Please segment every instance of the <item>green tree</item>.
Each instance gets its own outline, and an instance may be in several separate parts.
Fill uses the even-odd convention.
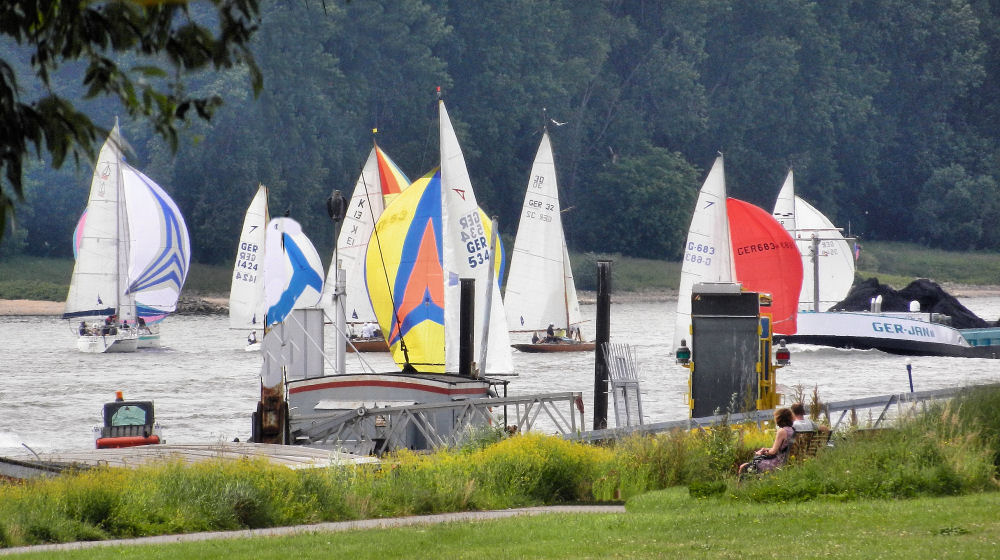
[[[644,154],[624,157],[614,164],[609,164],[592,178],[596,187],[582,205],[588,215],[604,214],[607,218],[587,228],[582,228],[578,234],[582,245],[593,251],[624,254],[652,259],[680,259],[685,238],[672,233],[687,231],[698,190],[698,171],[679,154],[650,146]]]
[[[24,194],[23,173],[28,150],[49,152],[52,165],[58,169],[69,155],[91,157],[108,132],[75,107],[73,101],[55,92],[55,77],[68,65],[79,62],[85,66],[81,75],[74,76],[89,98],[108,96],[118,99],[130,116],[146,118],[157,132],[176,148],[178,123],[186,120],[191,110],[206,121],[222,100],[218,96],[201,97],[189,94],[184,88],[184,75],[210,68],[219,69],[242,65],[249,69],[253,90],[261,88],[261,79],[247,47],[256,27],[258,0],[204,0],[213,7],[204,13],[189,9],[187,2],[131,1],[80,4],[39,0],[9,0],[0,4],[0,33],[30,52],[31,76],[19,76],[12,61],[0,58],[0,122],[5,123],[0,132],[0,231]],[[37,79],[45,93],[37,99],[22,99],[22,80]],[[139,62],[131,67],[122,67],[120,58],[126,54],[137,55]]]

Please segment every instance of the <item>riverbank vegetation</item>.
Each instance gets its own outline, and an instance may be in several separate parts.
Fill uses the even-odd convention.
[[[997,184],[1000,179],[1000,105],[994,102],[1000,82],[999,7],[992,2],[960,0],[768,3],[739,1],[581,2],[388,1],[340,2],[305,0],[298,2],[262,2],[251,34],[237,34],[257,65],[184,75],[177,96],[212,99],[210,123],[196,118],[177,128],[176,145],[161,138],[148,119],[128,118],[116,96],[99,96],[101,79],[76,70],[68,47],[56,89],[34,78],[32,40],[0,42],[0,54],[24,104],[44,106],[55,93],[107,129],[119,114],[130,162],[170,192],[186,219],[196,261],[218,265],[229,259],[246,208],[258,182],[269,186],[272,215],[290,211],[324,253],[331,249],[334,227],[322,207],[332,189],[351,189],[372,145],[371,128],[378,127],[378,143],[411,178],[438,166],[434,93],[441,90],[458,134],[480,206],[498,218],[505,236],[515,232],[541,126],[549,124],[558,171],[565,228],[570,248],[678,261],[698,187],[719,150],[725,153],[728,195],[770,209],[789,167],[795,170],[796,192],[839,225],[879,241],[917,241],[940,248],[999,249]],[[55,172],[49,166],[64,153],[43,148],[37,160],[24,161],[24,202],[18,202],[7,249],[35,256],[70,256],[68,241],[85,205],[92,171],[86,157]],[[157,56],[139,63],[115,50],[99,65],[116,64],[141,87],[155,87],[160,79]],[[185,2],[192,25],[214,20],[214,7]],[[41,55],[34,64],[56,63]]]
[[[991,286],[1000,284],[1000,254],[981,252],[953,252],[931,249],[914,244],[873,242],[864,244],[858,263],[857,280],[874,277],[898,290],[917,278],[927,278],[939,283]],[[596,263],[600,260],[612,260],[612,290],[620,292],[660,292],[676,290],[679,283],[681,263],[610,254],[589,252],[571,254],[576,285],[580,290],[597,290]],[[0,299],[31,299],[51,301],[61,301],[65,299],[73,266],[72,260],[23,256],[0,258]],[[193,262],[183,293],[192,296],[224,296],[229,293],[232,265],[208,265]]]
[[[99,468],[21,484],[0,486],[0,543],[4,546],[275,526],[317,522],[563,503],[626,500],[635,505],[657,500],[642,495],[667,488],[687,488],[687,497],[669,493],[671,508],[700,508],[701,499],[735,508],[742,504],[806,502],[852,502],[964,495],[997,490],[996,472],[1000,459],[1000,388],[974,390],[900,421],[895,428],[864,437],[852,437],[850,430],[816,458],[762,477],[739,482],[734,478],[735,467],[773,437],[772,429],[722,424],[707,430],[675,431],[653,437],[632,437],[612,445],[589,445],[541,435],[474,437],[463,447],[426,454],[402,452],[385,457],[381,464],[292,470],[257,461],[210,462],[192,465],[171,462],[134,469]],[[696,518],[688,524],[704,525]]]

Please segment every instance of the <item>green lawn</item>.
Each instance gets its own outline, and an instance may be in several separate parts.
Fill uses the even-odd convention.
[[[689,498],[686,489],[678,488],[637,496],[627,504],[627,514],[552,514],[484,522],[463,522],[401,528],[157,545],[102,547],[81,551],[30,553],[16,558],[100,559],[121,558],[166,559],[307,559],[470,558],[839,558],[843,559],[900,558],[995,558],[1000,547],[1000,493],[995,492],[958,497],[887,501],[841,502],[819,501],[789,504],[751,504],[715,499],[700,500]]]

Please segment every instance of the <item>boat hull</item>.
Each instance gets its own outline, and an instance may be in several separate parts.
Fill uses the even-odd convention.
[[[973,347],[963,336],[959,330],[949,326],[927,320],[928,314],[912,313],[820,312],[799,312],[797,318],[797,332],[793,335],[776,335],[774,339],[783,339],[790,343],[809,344],[854,349],[874,349],[901,355],[927,356],[990,357],[998,351],[997,347]]]
[[[135,352],[138,348],[139,340],[137,336],[125,333],[127,334],[109,335],[83,335],[78,337],[77,344],[78,350],[85,353],[118,353]]]
[[[561,342],[559,343],[530,343],[512,344],[511,346],[521,352],[534,353],[578,352],[587,351],[593,351],[596,346],[596,342]]]
[[[156,333],[157,334],[147,334],[139,335],[137,348],[157,348],[161,347],[160,334]]]
[[[389,348],[383,338],[373,338],[369,339],[359,338],[349,340],[351,341],[347,346],[346,352],[359,352],[389,352]]]
[[[375,409],[381,407],[450,402],[458,400],[490,397],[490,384],[486,380],[448,374],[410,374],[399,372],[385,373],[330,375],[313,378],[290,380],[286,382],[288,396],[289,424],[291,433],[315,436],[310,430],[317,415],[324,415],[328,418],[331,413],[354,411],[360,409]],[[414,426],[410,426],[405,436],[408,448],[423,449],[430,447],[428,441]],[[455,418],[448,412],[435,415],[433,421],[439,431],[446,432],[455,425]]]

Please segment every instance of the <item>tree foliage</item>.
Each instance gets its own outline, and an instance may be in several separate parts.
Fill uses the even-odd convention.
[[[30,149],[50,154],[52,167],[59,168],[68,156],[93,155],[110,127],[98,127],[70,98],[57,92],[58,81],[67,78],[66,66],[73,66],[73,79],[83,88],[78,93],[85,99],[108,97],[117,99],[131,118],[145,118],[173,149],[177,144],[176,123],[186,120],[192,108],[201,119],[209,119],[222,100],[218,95],[196,96],[184,91],[183,75],[208,68],[221,69],[241,65],[250,70],[252,88],[260,89],[261,77],[247,47],[256,28],[257,0],[206,0],[215,9],[208,15],[213,24],[202,23],[186,2],[135,1],[79,3],[44,0],[10,0],[0,4],[0,34],[23,46],[29,55],[29,64],[15,69],[13,56],[0,58],[0,154],[0,168],[4,179],[0,189],[0,233],[16,198],[23,198],[23,166]],[[27,74],[38,81],[38,98],[24,100],[20,80]],[[126,67],[124,56],[129,54],[132,64]]]
[[[85,202],[89,174],[47,171],[74,150],[102,139],[89,119],[109,123],[118,106],[128,109],[123,131],[135,149],[134,162],[175,196],[192,232],[195,259],[216,264],[230,260],[244,210],[259,182],[270,186],[272,214],[290,210],[320,248],[330,248],[334,233],[321,204],[332,189],[350,190],[374,138],[414,178],[438,165],[434,87],[442,86],[480,202],[512,238],[543,119],[551,126],[568,242],[575,249],[668,259],[678,259],[697,190],[718,150],[726,154],[729,195],[770,209],[789,166],[796,170],[797,192],[837,223],[868,239],[921,241],[932,246],[978,250],[999,248],[997,191],[1000,167],[998,86],[1000,67],[1000,4],[991,0],[790,0],[536,1],[374,0],[359,2],[280,0],[257,7],[256,1],[212,0],[195,4],[84,3],[78,14],[56,3],[16,1],[7,5],[53,10],[61,23],[27,35],[25,15],[0,7],[2,33],[32,48],[51,37],[36,61],[0,43],[0,86],[12,91],[15,76],[39,75],[34,101],[0,104],[0,112],[23,106],[37,115],[34,135],[5,130],[4,172],[20,176],[25,159],[8,160],[15,135],[45,157],[29,169],[29,188],[14,187],[3,194],[26,197],[18,218],[24,230],[15,248],[34,254],[69,254],[69,234]],[[185,119],[190,110],[210,119]]]

